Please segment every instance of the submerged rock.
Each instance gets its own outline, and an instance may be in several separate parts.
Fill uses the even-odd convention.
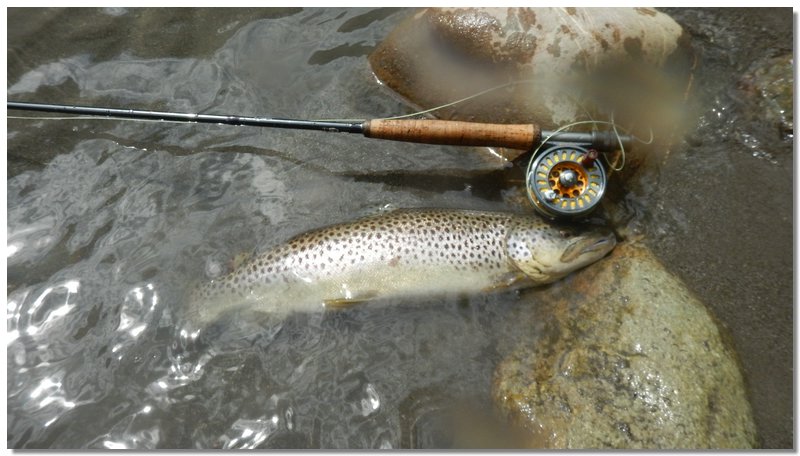
[[[555,286],[533,292],[537,304],[522,321],[535,330],[534,343],[525,343],[501,363],[496,370],[492,394],[499,411],[530,433],[530,446],[553,448],[752,448],[756,443],[756,431],[736,356],[708,311],[679,280],[670,275],[646,248],[631,243],[618,247],[608,258]]]
[[[758,106],[758,115],[763,116],[765,120],[776,126],[781,137],[791,137],[793,133],[793,89],[794,81],[793,58],[791,54],[770,58],[764,63],[759,63],[756,69],[746,75],[742,80],[742,87],[748,93],[755,96]]]

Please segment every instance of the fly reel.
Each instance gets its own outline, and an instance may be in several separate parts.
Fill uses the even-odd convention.
[[[578,218],[586,215],[596,208],[603,196],[607,183],[607,175],[597,153],[578,144],[555,144],[531,159],[526,176],[527,194],[535,209],[542,214],[551,218]]]

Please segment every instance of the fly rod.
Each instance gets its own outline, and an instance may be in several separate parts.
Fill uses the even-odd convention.
[[[632,142],[632,136],[618,135],[612,131],[584,133],[578,132],[542,131],[537,124],[498,124],[427,119],[417,120],[379,119],[356,121],[325,121],[227,115],[154,111],[8,101],[6,109],[128,119],[215,124],[354,133],[370,138],[429,144],[469,146],[500,147],[523,150],[530,150],[545,138],[559,142],[588,144],[592,148],[602,151],[614,150],[620,142],[627,148]]]

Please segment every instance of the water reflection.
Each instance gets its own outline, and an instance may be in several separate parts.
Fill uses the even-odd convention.
[[[18,294],[12,295],[7,302],[7,316],[8,344],[12,343],[22,334],[43,337],[46,330],[51,330],[63,323],[62,318],[68,315],[76,306],[74,302],[81,283],[77,280],[67,280],[60,283],[47,287],[30,303],[28,290]]]
[[[59,371],[54,373],[49,377],[41,379],[39,382],[27,396],[27,400],[23,400],[23,408],[32,415],[39,417],[44,428],[49,427],[65,413],[77,406],[81,402],[68,399],[68,394],[65,390],[63,383],[64,373]]]
[[[101,447],[108,449],[156,449],[161,439],[161,430],[149,420],[149,416],[153,409],[150,405],[146,405],[140,410],[127,417],[114,426],[109,434],[102,439]]]
[[[254,420],[238,419],[232,426],[229,432],[221,438],[224,449],[252,449],[256,448],[268,438],[277,428],[279,420],[277,414],[269,418],[263,417]]]
[[[53,228],[56,221],[56,217],[50,216],[45,216],[29,222],[22,226],[9,227],[7,238],[7,259],[10,265],[33,259],[39,254],[51,246],[57,241]]]
[[[157,292],[153,284],[149,283],[143,287],[135,287],[126,293],[119,316],[119,323],[117,327],[117,334],[112,340],[112,345],[111,352],[117,355],[118,359],[121,359],[123,355],[122,351],[125,347],[135,343],[136,339],[145,331],[152,322],[153,316],[159,301]]]
[[[75,402],[66,400],[61,393],[62,391],[62,382],[59,380],[55,381],[50,378],[44,378],[34,390],[29,395],[30,399],[34,401],[28,403],[43,408],[52,403],[56,403],[62,407],[68,409],[75,406]],[[50,421],[44,425],[46,426],[52,421]],[[37,402],[40,399],[41,397],[41,401]]]
[[[362,416],[368,416],[374,413],[379,410],[380,404],[380,398],[376,390],[374,385],[368,383],[364,389],[364,396],[361,400],[361,412]]]

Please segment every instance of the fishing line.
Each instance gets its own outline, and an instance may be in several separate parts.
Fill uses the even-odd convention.
[[[449,107],[471,100],[500,89],[519,84],[530,83],[535,82],[531,79],[523,80],[513,81],[493,87],[452,102],[432,108],[414,113],[385,118],[382,120],[393,120],[406,118],[429,113],[432,112]]]
[[[512,81],[497,86],[491,87],[482,91],[475,93],[464,98],[431,108],[406,114],[381,118],[377,118],[377,120],[395,120],[408,118],[427,114],[433,112],[465,102],[504,88],[520,84],[532,83],[535,81],[531,79],[524,80]],[[365,119],[316,119],[316,121],[341,121],[345,122],[354,121],[362,121]]]

